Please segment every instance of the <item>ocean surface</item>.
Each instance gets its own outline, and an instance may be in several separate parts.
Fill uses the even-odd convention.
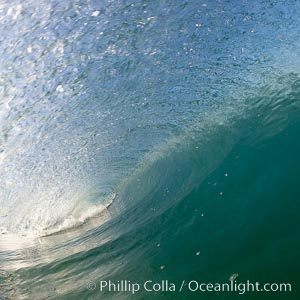
[[[0,300],[151,299],[299,299],[300,235],[300,1],[250,0],[102,0],[1,0],[0,5]],[[99,291],[100,280],[140,282],[168,280],[178,286],[184,281],[223,283],[234,279],[238,282],[287,283],[292,284],[292,292],[249,292],[241,295],[237,292],[192,292],[185,287],[182,291],[140,291],[134,294],[127,291]]]

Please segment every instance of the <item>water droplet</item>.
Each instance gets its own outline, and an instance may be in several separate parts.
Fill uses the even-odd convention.
[[[239,275],[238,273],[234,273],[236,274],[232,274],[229,279],[230,281],[234,281]]]
[[[101,11],[94,11],[91,15],[91,16],[95,17],[99,16],[100,12]]]
[[[56,88],[56,91],[59,92],[64,92],[64,89],[62,85],[58,85]]]

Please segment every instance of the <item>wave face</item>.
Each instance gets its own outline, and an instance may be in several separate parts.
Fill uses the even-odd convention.
[[[300,63],[298,58],[300,27],[299,2],[241,1],[77,1],[13,1],[1,1],[0,8],[0,293],[0,299],[155,299],[159,298],[174,299],[179,296],[167,292],[127,294],[89,291],[86,284],[106,279],[136,282],[169,280],[179,285],[183,279],[207,282],[226,282],[231,275],[238,273],[241,281],[289,282],[296,286],[298,280],[300,235],[299,221],[300,117]],[[247,299],[285,299],[283,294],[249,294],[242,296]],[[179,299],[198,299],[200,294],[184,291]],[[221,298],[216,293],[205,293],[204,299]],[[299,299],[299,293],[295,289],[288,299]],[[232,294],[223,293],[221,299],[232,299]]]

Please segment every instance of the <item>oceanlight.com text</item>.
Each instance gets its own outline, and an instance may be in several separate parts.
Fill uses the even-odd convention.
[[[248,280],[244,282],[239,282],[235,280],[230,280],[229,282],[221,283],[210,283],[200,282],[196,280],[188,280],[190,281],[183,280],[179,283],[175,283],[168,280],[163,280],[158,282],[151,280],[147,280],[143,282],[135,282],[128,280],[121,280],[117,281],[107,280],[101,280],[97,282],[91,281],[87,283],[87,289],[91,291],[127,293],[135,294],[139,292],[179,292],[190,292],[194,293],[199,292],[203,293],[208,292],[231,292],[240,294],[240,295],[251,292],[268,292],[272,293],[279,292],[292,292],[292,285],[289,283],[268,283],[252,282]]]

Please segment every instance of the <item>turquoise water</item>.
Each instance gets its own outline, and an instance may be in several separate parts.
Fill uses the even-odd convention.
[[[299,248],[300,242],[298,209],[300,190],[299,183],[300,83],[298,51],[299,47],[299,1],[85,1],[2,1],[0,8],[0,299],[230,299],[242,297],[246,299],[298,299]],[[188,282],[229,283],[231,277],[237,282],[291,283],[292,292],[246,292],[243,296],[236,292],[193,292],[188,289]],[[100,280],[125,281],[142,285],[148,280],[158,283],[167,280],[175,285],[176,291],[131,292],[100,290]],[[183,291],[178,292],[184,279]]]

